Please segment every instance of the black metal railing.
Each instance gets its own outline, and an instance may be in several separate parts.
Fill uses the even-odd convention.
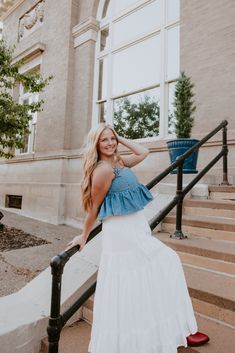
[[[228,180],[227,157],[228,153],[227,140],[227,128],[228,122],[225,120],[201,140],[183,154],[173,163],[164,171],[149,183],[146,185],[149,189],[155,185],[160,181],[167,175],[177,167],[177,185],[176,194],[172,201],[152,220],[150,226],[152,230],[156,227],[175,206],[177,207],[176,212],[176,229],[174,235],[175,239],[176,238],[182,239],[187,237],[182,234],[182,205],[184,197],[209,170],[223,157],[223,179],[220,185],[229,185]],[[220,152],[210,161],[206,167],[202,169],[192,181],[183,189],[183,164],[185,159],[190,156],[193,152],[197,150],[206,142],[218,132],[221,130],[223,128],[222,139],[222,148]]]
[[[150,226],[152,230],[156,227],[175,206],[177,207],[176,212],[176,230],[174,234],[175,238],[180,239],[185,238],[182,232],[182,205],[184,197],[201,178],[223,157],[223,180],[221,184],[228,185],[227,157],[228,153],[227,140],[227,126],[228,122],[226,120],[221,122],[217,127],[181,156],[165,170],[147,184],[146,186],[149,190],[156,185],[172,171],[177,167],[177,187],[176,194],[172,201],[151,221]],[[60,253],[51,260],[52,276],[51,308],[49,322],[47,330],[48,334],[49,349],[49,353],[58,353],[59,342],[61,330],[72,316],[95,291],[96,281],[87,289],[82,294],[62,315],[60,310],[61,302],[61,289],[63,269],[68,260],[79,250],[79,245],[66,251]],[[184,160],[197,150],[220,130],[223,130],[222,139],[222,149],[200,173],[183,189],[183,166]],[[100,224],[93,229],[88,238],[87,242],[94,238],[102,229],[102,225]]]

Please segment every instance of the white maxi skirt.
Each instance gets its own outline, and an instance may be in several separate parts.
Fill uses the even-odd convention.
[[[98,271],[93,311],[93,320],[88,352],[95,353],[177,353],[177,346],[187,346],[186,336],[197,332],[197,326],[181,263],[176,252],[151,235],[151,230],[143,210],[126,215],[108,217],[103,223],[102,236],[102,250],[100,264]]]

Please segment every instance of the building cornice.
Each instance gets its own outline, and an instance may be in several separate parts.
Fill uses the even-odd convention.
[[[74,46],[75,48],[81,45],[86,42],[91,40],[96,42],[99,29],[100,29],[99,21],[98,21],[93,17],[91,16],[84,21],[73,27],[72,32],[74,39]]]

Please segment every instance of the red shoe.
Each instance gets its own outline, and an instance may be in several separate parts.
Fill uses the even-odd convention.
[[[204,344],[208,342],[209,341],[209,337],[205,334],[200,332],[197,332],[197,333],[189,335],[187,338],[187,342],[188,346],[199,346]]]

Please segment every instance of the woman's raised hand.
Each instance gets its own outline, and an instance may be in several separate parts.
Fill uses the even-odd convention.
[[[119,143],[120,136],[118,134],[114,129],[113,131],[114,133],[118,143]]]
[[[74,237],[72,241],[71,241],[67,244],[67,248],[65,249],[66,251],[75,246],[80,245],[79,252],[82,251],[83,248],[86,242],[86,240],[82,234],[78,236],[76,236]]]

